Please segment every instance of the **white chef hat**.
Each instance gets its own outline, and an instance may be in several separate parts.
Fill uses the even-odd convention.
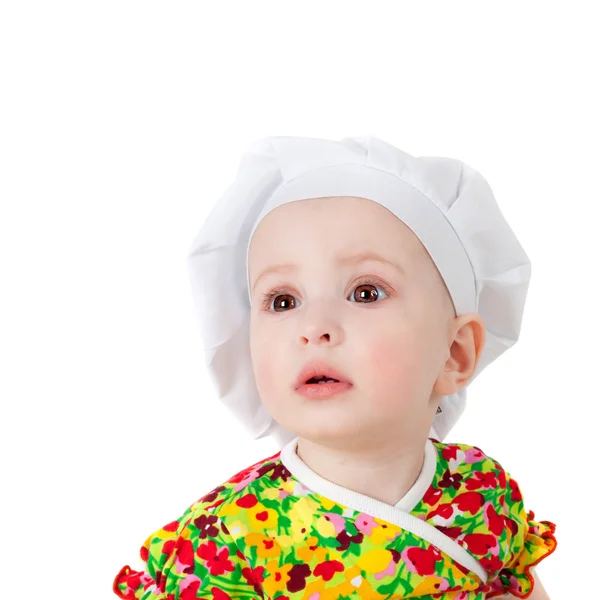
[[[501,212],[488,183],[476,170],[456,159],[441,157],[415,157],[370,134],[334,140],[286,136],[265,137],[251,143],[242,158],[235,179],[212,209],[193,242],[188,257],[188,266],[205,355],[205,362],[220,399],[257,439],[270,435],[282,446],[296,436],[272,418],[262,404],[254,378],[249,348],[250,288],[248,273],[248,250],[253,233],[262,219],[277,206],[303,199],[337,196],[363,197],[381,204],[403,221],[418,237],[431,256],[449,291],[457,316],[470,312],[480,313],[486,325],[486,343],[476,370],[469,383],[489,364],[518,340],[531,271],[529,259]],[[467,405],[465,385],[459,392],[442,398],[429,436],[442,441],[456,423]]]

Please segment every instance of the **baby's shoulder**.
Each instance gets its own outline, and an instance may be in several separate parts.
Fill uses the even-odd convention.
[[[205,494],[189,506],[179,520],[180,522],[193,513],[209,513],[217,515],[227,510],[227,506],[236,502],[250,493],[256,495],[262,489],[269,486],[262,483],[265,478],[274,480],[280,477],[286,479],[290,474],[280,460],[280,452],[277,453],[244,468]]]
[[[492,540],[504,536],[514,536],[521,526],[521,535],[526,528],[526,515],[524,511],[521,493],[517,484],[499,462],[476,446],[459,443],[444,443],[431,439],[437,452],[435,474],[420,503],[414,508],[413,513],[427,521],[455,539],[465,536],[470,540],[470,535],[474,533],[495,544]]]
[[[453,470],[458,467],[462,467],[462,470],[466,470],[484,467],[490,469],[504,470],[499,462],[480,448],[476,446],[464,443],[450,442],[441,442],[431,437],[431,442],[438,452],[438,458],[450,468]]]
[[[463,443],[446,443],[431,439],[437,453],[436,482],[438,488],[447,488],[456,491],[486,491],[499,494],[516,487],[516,483],[509,474],[497,460],[476,446]]]

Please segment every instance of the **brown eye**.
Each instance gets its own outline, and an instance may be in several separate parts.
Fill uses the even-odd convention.
[[[286,310],[291,306],[294,307],[295,303],[294,297],[289,294],[283,294],[274,297],[273,304],[275,308],[275,312],[282,312]],[[282,310],[278,310],[279,307]]]
[[[356,287],[352,298],[360,298],[361,301],[366,301],[369,303],[377,299],[379,295],[377,291],[377,286],[370,284],[363,284]]]
[[[277,288],[268,293],[263,295],[263,309],[268,312],[284,312],[291,306],[295,306],[295,302],[294,297],[285,290],[280,288]],[[275,310],[271,311],[270,308],[271,304],[275,305]]]
[[[357,283],[355,290],[351,296],[354,299],[358,298],[357,302],[359,303],[368,304],[375,303],[380,297],[378,290],[381,290],[385,296],[390,296],[390,289],[380,281],[371,279],[370,277],[362,277]]]

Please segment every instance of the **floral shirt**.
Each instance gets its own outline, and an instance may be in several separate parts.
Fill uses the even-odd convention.
[[[121,599],[142,600],[248,599],[313,600],[436,598],[442,600],[481,600],[508,593],[526,599],[534,586],[530,569],[555,550],[554,523],[534,520],[534,512],[526,512],[518,484],[495,460],[473,446],[427,439],[424,464],[418,479],[403,499],[394,506],[332,483],[311,470],[296,454],[297,437],[278,453],[244,469],[188,507],[182,515],[148,537],[139,551],[146,570],[138,572],[125,565],[114,579],[113,590]]]

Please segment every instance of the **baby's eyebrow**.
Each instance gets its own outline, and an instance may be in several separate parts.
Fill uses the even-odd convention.
[[[371,251],[364,251],[343,257],[339,256],[336,257],[336,264],[343,265],[350,263],[359,263],[367,261],[375,261],[385,265],[390,266],[398,271],[401,275],[405,276],[406,274],[402,266],[398,263],[392,260],[387,259]],[[253,291],[260,279],[268,274],[274,273],[291,272],[297,272],[299,269],[298,265],[291,263],[284,263],[273,265],[262,271],[257,277],[253,286]]]

